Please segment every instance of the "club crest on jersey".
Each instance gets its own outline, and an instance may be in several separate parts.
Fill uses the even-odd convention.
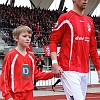
[[[90,32],[91,31],[91,27],[89,23],[87,24],[88,32]]]
[[[30,76],[30,67],[28,66],[24,66],[26,65],[22,66],[22,76]]]

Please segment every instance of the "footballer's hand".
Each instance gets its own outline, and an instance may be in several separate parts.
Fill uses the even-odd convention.
[[[52,69],[53,77],[59,78],[60,77],[61,77],[62,72],[63,74],[63,70],[57,63],[53,63],[55,64],[52,64]]]

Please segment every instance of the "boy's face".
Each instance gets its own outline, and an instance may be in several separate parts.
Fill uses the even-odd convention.
[[[32,34],[29,34],[26,30],[25,32],[21,32],[21,33],[18,38],[16,36],[15,40],[17,43],[17,45],[24,47],[28,47],[30,45]]]

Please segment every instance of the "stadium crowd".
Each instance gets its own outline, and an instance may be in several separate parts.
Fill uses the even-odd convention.
[[[33,47],[43,47],[44,45],[48,45],[49,43],[49,34],[50,34],[53,27],[56,23],[58,18],[61,13],[65,12],[65,10],[64,10],[61,12],[60,12],[57,10],[49,10],[37,8],[31,9],[28,7],[23,7],[25,6],[16,7],[18,6],[14,7],[10,6],[11,5],[0,4],[0,28],[3,29],[4,33],[4,34],[6,38],[4,38],[5,42],[9,45],[13,45],[12,46],[16,44],[14,41],[11,32],[12,34],[12,29],[22,24],[22,25],[26,25],[30,27],[31,29],[32,27],[32,30],[34,34],[33,34],[31,43]],[[96,30],[96,34],[98,42],[97,43],[99,48],[100,46],[100,17],[95,16],[91,16],[93,19],[95,26]]]

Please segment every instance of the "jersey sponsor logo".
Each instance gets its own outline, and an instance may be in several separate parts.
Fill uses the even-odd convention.
[[[18,80],[31,80],[28,78],[21,78]]]
[[[75,37],[75,40],[84,40],[84,37],[77,37],[79,36]]]
[[[30,67],[28,66],[22,66],[22,76],[30,76]]]
[[[87,24],[88,32],[90,32],[91,31],[91,27],[89,23]]]
[[[77,40],[81,41],[84,41],[89,42],[90,40],[90,38],[86,37],[81,37],[77,36],[76,38],[75,36],[75,40],[79,41]]]

